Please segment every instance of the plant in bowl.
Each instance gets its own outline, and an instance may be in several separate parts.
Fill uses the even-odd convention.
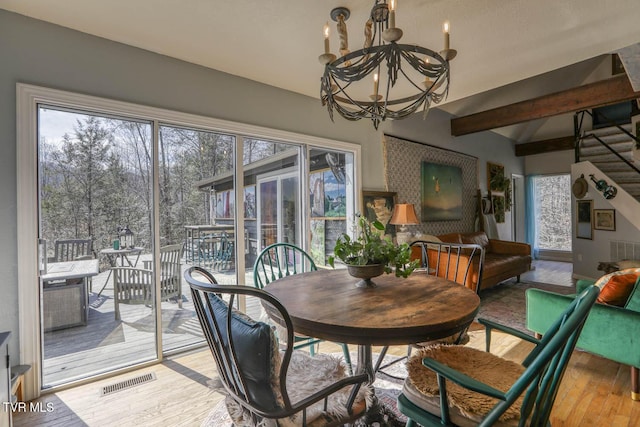
[[[351,275],[363,279],[357,286],[366,287],[372,287],[376,285],[370,279],[382,274],[394,272],[397,277],[408,277],[418,266],[418,260],[410,261],[411,250],[408,244],[395,245],[389,237],[384,237],[374,230],[384,231],[385,227],[380,221],[370,221],[359,213],[356,217],[355,234],[354,238],[344,233],[339,236],[335,244],[334,255],[328,258],[328,264],[335,268],[335,259],[337,258],[346,264]]]

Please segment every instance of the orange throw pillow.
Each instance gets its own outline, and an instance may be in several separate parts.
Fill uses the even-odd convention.
[[[624,307],[634,287],[635,283],[638,278],[639,273],[628,273],[624,274],[612,275],[606,283],[602,286],[601,291],[597,299],[597,302],[609,305]]]

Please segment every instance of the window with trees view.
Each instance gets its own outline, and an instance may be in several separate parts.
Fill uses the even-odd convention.
[[[541,250],[572,251],[572,228],[570,180],[569,174],[534,177],[534,199],[536,239],[536,247]]]
[[[25,242],[39,242],[40,259],[27,257],[29,267],[21,270],[21,283],[33,283],[30,273],[40,268],[40,288],[21,286],[21,298],[34,303],[20,320],[26,324],[25,331],[37,331],[32,339],[42,339],[40,354],[28,357],[41,360],[42,389],[155,359],[162,353],[190,348],[204,342],[187,286],[169,291],[164,282],[176,283],[167,271],[178,271],[178,281],[186,268],[194,264],[211,270],[219,283],[252,285],[253,260],[263,247],[277,241],[295,243],[310,253],[321,266],[332,253],[337,234],[347,231],[348,218],[353,216],[357,204],[354,182],[357,147],[313,137],[243,125],[163,110],[44,89],[23,121],[38,130],[33,138],[22,138],[19,145],[35,147],[23,151],[18,173],[31,178],[19,182],[20,194],[35,190],[28,183],[37,182],[38,204],[20,203],[18,215],[37,211],[37,231],[24,226]],[[92,241],[91,253],[70,262],[74,265],[89,261],[99,266],[89,281],[53,282],[45,278],[49,270],[69,271],[74,268],[55,258],[56,241],[75,240]],[[127,285],[146,290],[139,299],[118,295]],[[166,268],[164,254],[179,250],[178,269]],[[83,316],[81,323],[68,321],[67,314]],[[123,248],[125,228],[133,241]],[[135,271],[125,284],[121,278],[125,271]],[[26,97],[42,89],[29,87]],[[247,313],[258,308],[246,305]],[[241,134],[245,127],[252,137]],[[24,253],[36,253],[35,246]],[[37,161],[37,171],[31,166]]]

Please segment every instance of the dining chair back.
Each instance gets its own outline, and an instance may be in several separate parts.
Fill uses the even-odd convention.
[[[412,258],[420,261],[419,269],[412,274],[427,274],[447,279],[467,287],[478,294],[480,290],[485,254],[484,248],[477,244],[447,243],[438,241],[418,240],[410,244],[412,251]],[[396,375],[385,371],[389,367],[410,357],[414,348],[422,348],[436,344],[463,344],[469,341],[468,328],[466,328],[451,336],[436,340],[417,343],[408,345],[406,356],[395,359],[385,363],[385,357],[388,347],[383,347],[375,369],[397,379],[402,379]]]
[[[292,275],[317,270],[316,264],[310,256],[302,249],[292,244],[286,243],[274,243],[263,249],[256,259],[253,270],[254,286],[259,289],[263,289],[268,284],[278,279]],[[323,340],[303,335],[295,334],[294,336],[296,349],[308,347],[311,355],[315,355],[315,347]],[[347,344],[341,343],[345,360],[350,370],[352,369],[350,354]]]
[[[92,239],[67,239],[65,240],[56,240],[55,243],[54,257],[49,262],[62,262],[78,260],[93,259],[94,257],[92,251]]]
[[[488,320],[480,320],[487,328],[487,352],[463,346],[433,346],[412,357],[407,364],[409,374],[398,400],[398,409],[409,418],[407,425],[467,425],[492,426],[500,420],[507,425],[542,427],[549,425],[549,418],[561,381],[586,319],[599,293],[599,288],[591,286],[579,294],[548,330],[541,340],[520,331]],[[520,365],[506,360],[489,352],[491,328],[536,344]],[[469,405],[469,389],[480,395],[474,398],[476,404]],[[463,359],[477,363],[454,363]],[[477,366],[483,366],[483,372],[480,378]]]
[[[420,268],[428,274],[448,279],[471,289],[475,292],[480,293],[485,256],[485,250],[481,245],[475,244],[450,243],[435,241],[417,240],[411,243],[412,251],[412,257],[420,260]]]
[[[310,256],[302,249],[292,244],[286,243],[276,243],[268,246],[259,254],[254,264],[253,274],[255,287],[262,289],[268,284],[273,281],[290,275],[317,270],[316,264]]]
[[[214,277],[209,271],[195,265],[184,272],[184,278],[190,286],[195,309],[203,331],[217,366],[217,372],[227,393],[225,401],[229,413],[235,425],[283,425],[284,417],[287,425],[341,425],[360,417],[366,408],[365,399],[370,393],[366,375],[346,376],[344,367],[339,360],[329,355],[308,356],[304,352],[294,351],[293,341],[293,326],[288,312],[278,299],[263,290],[246,286],[218,285]],[[253,319],[234,309],[240,297],[258,300],[268,313],[282,325],[287,339],[283,351],[278,351],[278,343],[270,325]]]

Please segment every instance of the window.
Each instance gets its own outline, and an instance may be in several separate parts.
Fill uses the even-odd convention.
[[[538,176],[533,178],[535,222],[536,232],[534,246],[539,249],[539,257],[545,258],[545,251],[559,251],[570,252],[572,248],[572,228],[571,199],[571,183],[569,174]]]

